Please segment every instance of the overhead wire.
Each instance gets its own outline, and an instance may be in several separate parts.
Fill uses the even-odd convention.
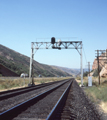
[[[83,46],[83,50],[86,62],[87,64],[87,60],[84,48]]]

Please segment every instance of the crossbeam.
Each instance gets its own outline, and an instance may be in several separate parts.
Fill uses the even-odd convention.
[[[76,49],[80,55],[82,53],[78,50],[83,48],[81,47],[82,41],[62,41],[59,43],[60,42],[55,42],[55,44],[53,44],[50,42],[32,42],[32,43],[35,47],[36,50],[41,49],[60,49],[58,50],[65,49]],[[59,44],[60,44],[60,45],[59,46]]]

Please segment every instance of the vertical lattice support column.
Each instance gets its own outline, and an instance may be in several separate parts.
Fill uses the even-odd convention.
[[[29,84],[33,84],[32,85],[34,84],[33,75],[33,65],[34,53],[34,48],[33,47],[34,43],[32,41],[31,46],[31,53],[30,64],[29,77]],[[31,80],[31,78],[32,78],[32,79]]]
[[[81,66],[81,86],[83,86],[83,65],[82,52],[82,42],[81,44],[81,51],[80,58],[81,56],[80,60],[81,58],[81,64],[80,62]]]

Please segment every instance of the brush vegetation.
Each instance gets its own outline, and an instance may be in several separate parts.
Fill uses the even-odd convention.
[[[88,97],[94,102],[99,104],[99,103],[103,102],[107,102],[107,80],[105,81],[103,81],[105,82],[100,84],[102,85],[98,85],[98,84],[97,82],[94,86],[93,84],[93,87],[88,87],[90,88],[85,89],[85,91]]]
[[[83,82],[84,80],[84,84],[86,88],[84,90],[89,99],[93,102],[100,106],[105,113],[107,113],[107,78],[101,78],[101,82],[100,80],[101,84],[99,86],[98,77],[92,77],[93,83],[92,81],[93,86],[91,87],[87,87],[88,85],[88,77],[84,77]],[[81,82],[82,81],[78,80],[79,82],[78,81],[79,85]]]
[[[1,91],[13,89],[14,87],[14,89],[22,87],[27,87],[29,83],[29,78],[24,78],[26,79],[18,77],[17,78],[15,77],[16,78],[12,77],[14,78],[10,77],[1,77],[0,80],[0,89]],[[68,77],[62,77],[64,78],[58,77],[60,78],[56,77],[45,77],[47,78],[43,77],[45,78],[34,78],[34,83],[36,84],[34,85],[39,84],[50,82],[62,80],[70,78]]]
[[[107,80],[103,81],[100,86],[99,84],[98,86],[98,83],[95,83],[97,84],[92,87],[85,89],[85,92],[89,99],[90,97],[91,101],[99,105],[106,114],[107,112]]]

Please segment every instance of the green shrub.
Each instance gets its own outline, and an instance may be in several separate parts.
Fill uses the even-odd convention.
[[[93,83],[97,86],[88,87],[90,88],[85,89],[85,91],[87,95],[92,101],[96,103],[100,103],[101,101],[106,102],[107,102],[107,91],[106,93],[107,89],[107,82],[106,84],[96,85],[98,83]]]
[[[95,68],[93,75],[94,77],[98,76],[98,67],[96,70]],[[99,73],[101,71],[102,67],[100,65],[99,67]]]
[[[88,76],[89,72],[85,71],[87,72],[84,72],[83,77],[84,77]]]

